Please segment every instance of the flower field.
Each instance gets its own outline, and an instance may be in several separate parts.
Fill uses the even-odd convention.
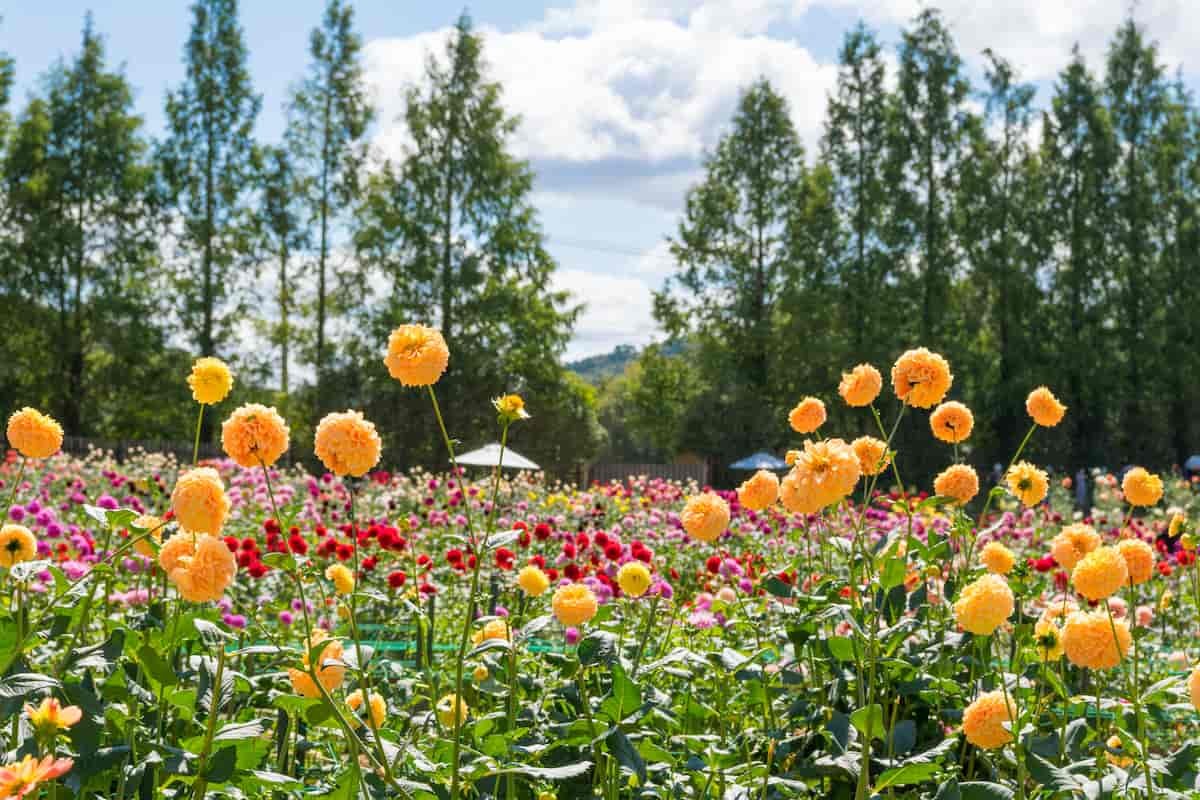
[[[198,413],[219,415],[226,458],[193,464],[142,452],[120,463],[100,451],[78,459],[60,454],[62,428],[32,408],[16,413],[7,426],[9,453],[0,471],[7,515],[0,533],[0,570],[7,598],[0,615],[1,797],[168,797],[836,798],[1197,797],[1200,575],[1192,527],[1200,508],[1191,483],[1141,468],[1097,477],[1094,509],[1076,512],[1070,485],[1021,458],[1027,442],[1071,412],[1044,386],[1028,395],[1029,431],[998,487],[985,486],[959,453],[980,420],[954,400],[951,367],[922,348],[903,354],[885,377],[869,364],[849,370],[838,387],[813,387],[862,415],[858,431],[827,431],[825,401],[804,397],[787,418],[798,439],[784,476],[760,471],[730,493],[643,478],[587,487],[551,484],[529,473],[387,473],[376,426],[354,411],[327,415],[316,429],[315,450],[326,470],[315,474],[279,463],[289,447],[288,423],[268,406],[222,407],[234,376],[216,359],[200,359],[189,378]],[[404,325],[393,334],[385,364],[393,379],[429,396],[429,430],[453,452],[435,388],[453,354],[434,330]],[[946,467],[927,487],[905,483],[904,456],[890,445],[901,417],[922,415]],[[494,401],[500,441],[537,408],[510,394]]]

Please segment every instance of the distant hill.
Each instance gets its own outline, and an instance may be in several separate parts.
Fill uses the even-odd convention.
[[[630,345],[619,345],[609,353],[592,356],[567,363],[567,368],[575,372],[588,382],[594,385],[598,385],[607,379],[621,374],[631,361],[637,358],[639,350],[635,347]]]

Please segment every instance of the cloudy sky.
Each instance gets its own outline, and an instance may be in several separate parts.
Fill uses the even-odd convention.
[[[819,135],[827,92],[834,82],[836,53],[844,31],[862,18],[893,48],[903,25],[924,5],[916,0],[476,0],[468,9],[486,37],[485,52],[494,76],[504,84],[506,104],[524,120],[513,147],[532,162],[538,175],[536,196],[550,248],[560,265],[558,281],[588,305],[567,356],[602,353],[621,343],[643,344],[655,336],[649,297],[673,268],[663,241],[675,229],[685,188],[697,179],[701,156],[721,134],[742,86],[764,74],[789,98],[796,125],[811,146]],[[151,133],[163,129],[162,97],[182,78],[180,52],[190,24],[185,0],[25,0],[0,5],[0,46],[17,58],[19,102],[51,62],[74,51],[84,12],[90,8],[113,61],[124,63]],[[975,70],[986,46],[1012,60],[1045,98],[1072,45],[1078,43],[1092,64],[1099,64],[1108,38],[1131,7],[1126,0],[944,0],[940,3],[967,63]],[[357,24],[365,39],[367,76],[381,115],[373,136],[381,153],[396,148],[401,91],[419,77],[426,53],[439,47],[461,6],[439,0],[358,0]],[[322,0],[243,0],[242,13],[255,81],[265,100],[257,135],[268,142],[280,136],[287,87],[305,68],[307,31],[320,19]],[[1165,61],[1191,78],[1199,59],[1184,60],[1200,41],[1200,14],[1186,12],[1194,0],[1139,0],[1135,15],[1158,43]]]

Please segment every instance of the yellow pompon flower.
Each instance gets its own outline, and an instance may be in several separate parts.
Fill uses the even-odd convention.
[[[998,541],[991,541],[980,551],[980,561],[992,574],[1007,575],[1012,569],[1015,564],[1015,557],[1011,550]]]
[[[1134,759],[1120,754],[1124,752],[1120,736],[1116,735],[1112,735],[1107,739],[1106,744],[1107,750],[1103,755],[1113,765],[1123,769],[1128,767],[1134,764]],[[1118,751],[1117,755],[1107,751]]]
[[[233,376],[228,366],[219,359],[211,357],[202,357],[195,361],[187,381],[196,402],[207,405],[213,405],[224,400],[233,387]]]
[[[22,525],[9,523],[0,527],[0,566],[11,568],[17,564],[35,559],[37,555],[37,540],[33,533],[26,527]]]
[[[249,404],[236,409],[222,425],[222,446],[227,455],[245,469],[273,465],[289,447],[289,428],[275,408],[256,404]]]
[[[846,404],[852,407],[864,407],[870,405],[880,393],[882,386],[882,377],[880,373],[874,366],[864,363],[856,366],[849,372],[842,375],[838,390],[840,395]]]
[[[7,800],[19,800],[26,797],[35,798],[38,794],[37,789],[39,785],[59,777],[69,772],[74,763],[70,758],[56,758],[52,755],[47,755],[39,761],[33,755],[26,755],[23,759],[0,767],[0,798]]]
[[[387,708],[384,698],[376,692],[370,692],[368,703],[369,707],[370,721],[375,729],[381,728],[386,720]],[[357,711],[363,706],[363,693],[362,689],[357,689],[346,696],[346,704],[353,711]]]
[[[219,475],[212,467],[198,467],[179,476],[171,497],[172,510],[180,526],[189,531],[220,535],[230,510],[230,503]]]
[[[345,412],[328,414],[319,422],[315,436],[315,453],[329,471],[340,476],[349,475],[360,478],[376,466],[380,459],[382,443],[374,424],[364,418],[360,412],[351,410]]]
[[[982,694],[964,710],[962,727],[964,735],[970,743],[981,749],[994,749],[1002,747],[1013,740],[1012,733],[1003,726],[1015,722],[1014,710],[1003,690],[996,690]]]
[[[1177,537],[1186,530],[1187,522],[1187,518],[1182,512],[1175,512],[1172,516],[1168,526],[1168,534],[1173,538]]]
[[[594,617],[598,609],[598,601],[591,589],[582,583],[572,583],[560,586],[554,593],[552,599],[552,607],[554,615],[561,624],[568,626],[576,626],[586,623]]]
[[[450,354],[446,343],[441,333],[433,328],[417,324],[406,324],[396,328],[389,336],[388,351],[384,361],[391,376],[406,386],[418,387],[432,385],[438,381],[447,368]]]
[[[36,709],[28,704],[24,705],[24,710],[32,726],[40,737],[47,738],[56,736],[60,730],[68,729],[78,723],[82,718],[82,710],[76,706],[62,706],[55,697],[46,697]]]
[[[1055,661],[1061,658],[1064,652],[1062,641],[1062,633],[1056,624],[1052,621],[1043,617],[1036,622],[1033,631],[1035,647],[1042,661]]]
[[[951,387],[953,379],[949,364],[944,357],[922,347],[907,351],[898,358],[891,371],[892,384],[896,395],[903,403],[919,408],[930,408],[941,402]]]
[[[1110,620],[1107,612],[1097,611],[1093,612],[1077,611],[1068,616],[1062,634],[1064,651],[1069,661],[1076,666],[1092,669],[1109,669],[1117,666],[1130,648],[1132,640],[1126,621],[1118,619]]]
[[[1085,556],[1099,547],[1103,541],[1100,536],[1091,526],[1081,523],[1075,523],[1064,527],[1054,538],[1051,543],[1051,555],[1060,566],[1069,571]]]
[[[532,564],[522,568],[517,575],[517,583],[524,593],[531,597],[538,597],[545,593],[549,587],[549,578],[543,570]]]
[[[618,572],[617,581],[621,590],[625,595],[636,598],[642,596],[650,587],[652,578],[649,570],[641,561],[630,561],[623,565]]]
[[[814,433],[826,420],[826,410],[822,401],[813,397],[805,397],[789,412],[788,421],[794,431],[803,434]]]
[[[51,417],[29,407],[25,407],[12,414],[7,423],[6,434],[9,444],[25,457],[39,459],[51,457],[60,450],[63,442],[63,430],[60,424]]]
[[[802,452],[798,450],[790,449],[785,454],[785,464],[790,467],[794,465]]]
[[[1157,504],[1163,496],[1163,482],[1159,476],[1149,472],[1141,467],[1135,467],[1126,473],[1122,481],[1122,491],[1127,502],[1132,506],[1150,507]]]
[[[863,436],[851,441],[851,447],[857,456],[862,473],[868,476],[877,475],[889,466],[890,460],[886,442],[872,436]]]
[[[1046,386],[1041,386],[1032,391],[1028,396],[1026,402],[1026,409],[1028,414],[1038,426],[1051,427],[1058,425],[1063,418],[1067,409]]]
[[[955,464],[945,469],[934,479],[934,492],[940,496],[953,498],[957,504],[964,505],[976,496],[979,490],[979,478],[973,467],[963,464]]]
[[[132,525],[149,533],[147,534],[138,534],[133,547],[135,551],[147,558],[154,559],[156,555],[155,545],[151,541],[155,543],[161,543],[162,535],[163,521],[156,516],[143,514],[133,521]]]
[[[488,678],[490,674],[487,666],[480,664],[475,667],[473,671],[473,679],[477,684],[485,682]]]
[[[342,564],[336,563],[328,566],[324,573],[326,578],[332,582],[337,593],[343,595],[350,595],[354,590],[356,581],[353,572]]]
[[[779,476],[769,470],[758,470],[755,474],[740,485],[737,491],[738,500],[742,507],[755,511],[762,511],[775,503],[778,497],[779,489]]]
[[[309,665],[309,653],[313,647],[328,639],[329,643],[321,651],[316,670],[317,677],[326,691],[331,692],[341,686],[344,680],[346,667],[342,661],[344,654],[344,647],[340,639],[333,638],[323,629],[318,628],[313,630],[311,639],[307,642],[302,659],[305,669],[288,668],[288,676],[295,692],[307,698],[316,698],[321,696],[321,692],[306,670]]]
[[[493,619],[486,622],[482,629],[474,633],[472,639],[472,643],[476,645],[489,640],[502,640],[506,641],[510,640],[509,628],[504,619]]]
[[[190,602],[214,602],[220,600],[233,580],[237,570],[237,559],[220,538],[206,534],[196,534],[181,530],[167,540],[159,550],[159,563],[175,586],[181,597]]]
[[[949,401],[940,404],[931,414],[929,419],[932,432],[935,437],[941,441],[952,444],[965,441],[970,435],[973,429],[974,421],[973,415],[967,406],[957,401]]]
[[[1015,599],[1011,589],[1003,577],[993,574],[986,574],[964,587],[959,599],[954,606],[955,619],[966,631],[978,635],[990,635],[1014,613]]]
[[[1128,581],[1134,584],[1144,583],[1153,577],[1155,561],[1156,559],[1154,549],[1145,541],[1130,538],[1121,540],[1117,545],[1117,549],[1125,561],[1128,569]]]
[[[781,483],[781,499],[788,509],[796,513],[814,513],[823,508],[838,502],[853,491],[862,474],[862,468],[855,450],[842,439],[830,439],[814,443],[810,440],[805,441],[803,450],[796,459],[791,471]]]
[[[1189,675],[1187,683],[1190,702],[1197,711],[1200,711],[1200,665],[1193,669]]]
[[[690,536],[705,542],[712,542],[721,536],[729,526],[731,514],[729,506],[725,500],[714,493],[706,492],[689,499],[679,517],[684,529]]]
[[[1071,574],[1071,581],[1077,591],[1088,600],[1095,601],[1104,600],[1116,593],[1128,582],[1129,574],[1126,561],[1118,549],[1110,546],[1102,546],[1084,556],[1075,566]]]
[[[518,394],[509,394],[493,399],[493,406],[499,415],[502,421],[509,423],[516,421],[531,418],[525,407],[524,399]]]
[[[1006,479],[1010,492],[1020,500],[1026,507],[1032,507],[1043,501],[1047,495],[1049,484],[1046,472],[1025,461],[1020,461],[1011,467],[1006,475]]]
[[[439,699],[435,707],[438,719],[444,727],[455,728],[465,723],[470,715],[469,709],[465,701],[454,694],[448,694]]]

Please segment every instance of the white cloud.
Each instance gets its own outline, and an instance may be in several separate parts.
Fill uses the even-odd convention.
[[[585,305],[566,355],[567,361],[607,352],[621,344],[645,345],[654,338],[657,328],[651,317],[651,284],[639,278],[619,277],[576,269],[559,269],[554,276],[554,289],[569,291],[576,301]]]

